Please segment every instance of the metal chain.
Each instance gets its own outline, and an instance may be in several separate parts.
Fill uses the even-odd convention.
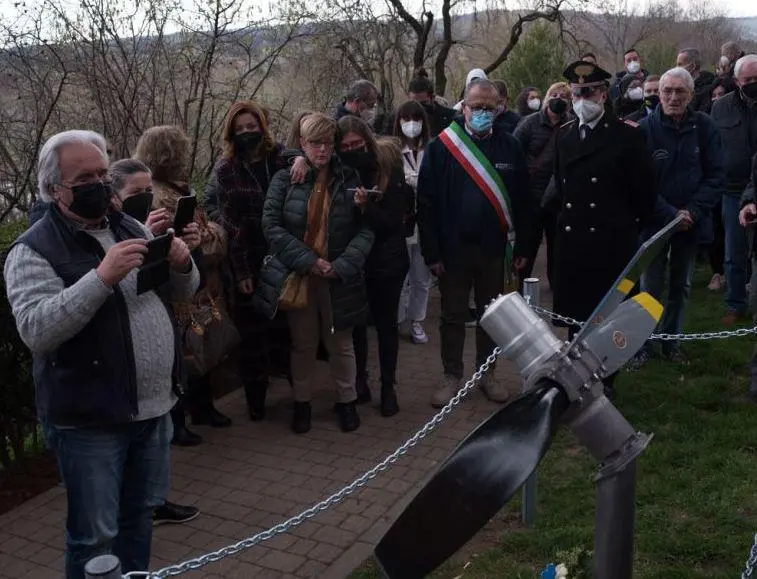
[[[757,568],[757,534],[755,534],[753,544],[751,548],[749,556],[747,560],[746,565],[745,571],[741,574],[741,579],[746,579],[752,576],[754,572]]]
[[[436,428],[452,411],[477,385],[501,353],[501,348],[497,347],[466,383],[444,407],[403,444],[379,463],[339,491],[295,516],[265,531],[221,549],[181,563],[163,568],[155,572],[137,572],[127,573],[125,577],[142,577],[150,579],[162,579],[182,574],[190,570],[197,569],[235,554],[290,530],[340,502],[345,498],[364,486],[382,472],[386,470]]]
[[[695,341],[704,340],[725,339],[735,337],[742,337],[754,334],[757,334],[757,326],[749,328],[741,328],[734,330],[726,330],[718,332],[714,332],[669,334],[652,334],[649,339],[657,341]],[[569,317],[561,315],[541,307],[536,306],[532,306],[535,312],[551,319],[559,321],[568,325],[577,326],[582,326],[583,323]]]

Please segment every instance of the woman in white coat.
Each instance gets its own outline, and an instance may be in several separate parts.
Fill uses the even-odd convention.
[[[419,241],[417,224],[406,239],[410,261],[410,267],[400,299],[398,318],[403,333],[411,338],[415,344],[425,344],[428,340],[423,324],[426,317],[429,292],[432,282],[432,276],[422,256]],[[420,103],[411,100],[404,103],[398,108],[392,134],[401,141],[405,177],[406,181],[415,191],[417,186],[417,179],[423,157],[423,151],[429,140],[429,123],[427,115]]]

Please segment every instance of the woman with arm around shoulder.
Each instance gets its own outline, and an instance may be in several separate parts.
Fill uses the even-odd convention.
[[[408,270],[408,257],[405,241],[407,216],[412,207],[412,190],[405,182],[399,146],[393,138],[377,139],[366,124],[357,117],[349,116],[339,120],[339,154],[343,162],[357,171],[361,185],[354,194],[355,204],[359,207],[364,221],[376,237],[365,267],[366,290],[373,321],[377,331],[381,381],[381,412],[383,416],[394,416],[399,410],[394,388],[399,346],[397,314],[401,290]],[[367,329],[362,325],[355,328],[353,335],[357,368],[356,385],[359,402],[367,402],[372,398],[367,383]]]
[[[429,293],[433,278],[421,253],[418,230],[414,217],[410,224],[409,235],[406,240],[409,257],[409,272],[403,288],[399,307],[398,318],[402,328],[406,330],[415,344],[425,344],[428,340],[423,324],[426,318]],[[403,167],[406,181],[415,192],[424,150],[430,139],[429,121],[424,108],[415,101],[407,101],[399,107],[392,134],[399,139],[402,144]],[[413,215],[418,211],[415,201],[412,209]]]
[[[311,167],[303,182],[293,183],[288,169],[280,170],[274,177],[266,197],[263,214],[263,230],[270,247],[270,255],[263,268],[261,285],[255,290],[259,308],[271,317],[278,308],[285,289],[296,283],[307,295],[305,303],[287,312],[292,341],[291,357],[294,404],[292,427],[297,434],[311,429],[311,386],[320,336],[328,352],[332,379],[335,385],[340,428],[346,432],[357,429],[360,423],[355,404],[355,358],[351,338],[353,326],[364,324],[367,311],[363,270],[373,242],[373,233],[363,223],[350,190],[359,186],[357,172],[341,163],[334,153],[337,122],[322,113],[314,113],[301,120],[301,147]]]

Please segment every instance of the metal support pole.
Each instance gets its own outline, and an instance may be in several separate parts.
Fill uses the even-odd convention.
[[[632,579],[633,567],[635,512],[636,460],[632,459],[625,467],[618,470],[611,464],[604,466],[597,475],[595,545],[594,557],[595,579]]]
[[[536,515],[537,485],[537,471],[535,470],[523,485],[522,500],[522,520],[525,525],[529,526],[533,525]],[[523,280],[523,297],[529,306],[540,306],[540,282],[539,278],[530,277]],[[525,386],[525,381],[521,380],[521,389],[523,390]]]
[[[122,579],[121,565],[119,558],[111,554],[98,556],[88,561],[85,566],[85,579]]]

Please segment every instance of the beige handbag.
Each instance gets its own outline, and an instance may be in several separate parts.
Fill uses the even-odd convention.
[[[308,300],[308,277],[294,272],[288,275],[279,298],[279,308],[285,311],[298,310],[303,309],[307,306]]]

